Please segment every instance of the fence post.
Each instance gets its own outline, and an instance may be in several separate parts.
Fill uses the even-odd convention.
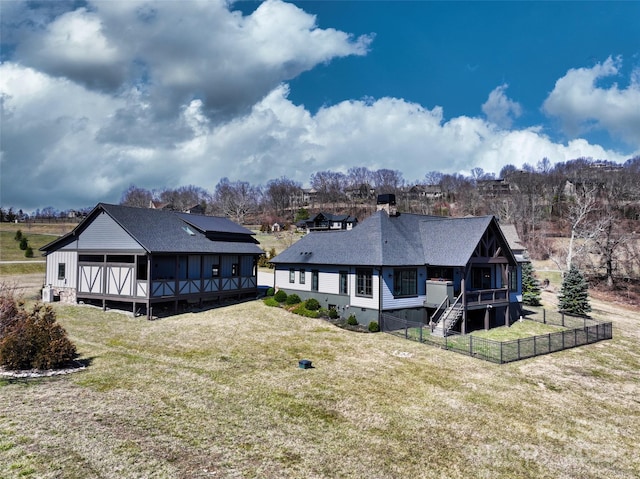
[[[502,364],[504,363],[503,356],[503,342],[500,342],[500,364]]]
[[[521,358],[520,343],[520,341],[521,341],[519,337],[517,340],[517,352],[518,360],[522,359]]]
[[[537,336],[533,336],[534,353],[534,354],[532,355],[537,356],[537,347],[536,340]]]
[[[561,312],[561,317],[562,327],[565,327],[564,314],[564,312]]]
[[[423,341],[423,327],[421,324],[420,329],[419,338],[419,342],[422,343]]]
[[[543,309],[543,324],[546,324],[546,309]]]
[[[551,352],[551,333],[549,333],[548,336],[548,351]]]
[[[469,355],[472,356],[473,356],[473,336],[471,335],[469,335]]]

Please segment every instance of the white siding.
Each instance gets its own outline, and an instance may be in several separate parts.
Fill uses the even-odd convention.
[[[393,294],[394,278],[394,268],[383,268],[383,310],[422,307],[426,298],[426,282],[425,284],[426,270],[425,266],[417,269],[417,291],[418,295],[414,297],[407,297],[395,298]]]
[[[77,288],[77,268],[78,256],[75,251],[69,251],[59,250],[46,256],[46,273],[45,284],[57,287],[64,287]],[[58,279],[58,265],[61,263],[65,264],[65,278],[61,279]]]
[[[379,294],[380,290],[379,283],[379,272],[373,267],[372,288],[372,297],[356,296],[356,273],[355,268],[351,268],[349,272],[349,283],[350,301],[352,306],[357,307],[375,309],[379,309]]]

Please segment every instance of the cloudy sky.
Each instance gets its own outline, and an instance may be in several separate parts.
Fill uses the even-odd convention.
[[[100,201],[117,203],[131,184],[151,190],[194,185],[213,191],[221,177],[261,184],[284,175],[306,185],[312,172],[326,170],[347,171],[351,166],[398,169],[409,182],[423,179],[427,171],[468,172],[476,166],[497,174],[505,164],[534,164],[546,156],[554,163],[584,156],[621,162],[640,153],[640,2],[489,2],[279,1],[252,2],[198,1],[68,1],[28,2],[0,0],[2,45],[0,70],[1,126],[1,204],[30,211],[47,206],[63,209],[92,206]]]

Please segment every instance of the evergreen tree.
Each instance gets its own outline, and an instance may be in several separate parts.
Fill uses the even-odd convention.
[[[522,283],[523,303],[532,306],[538,306],[542,303],[540,302],[541,292],[539,282],[535,276],[533,266],[528,262],[523,264],[522,271]]]
[[[588,298],[588,284],[581,272],[572,264],[570,270],[565,274],[559,295],[559,309],[564,312],[582,316],[586,316],[591,310]]]

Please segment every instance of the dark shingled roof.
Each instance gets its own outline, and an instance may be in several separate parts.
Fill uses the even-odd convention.
[[[283,264],[293,263],[367,266],[408,266],[422,264],[450,266],[465,266],[487,228],[494,222],[500,235],[499,228],[493,216],[454,218],[449,218],[410,214],[401,214],[397,216],[389,216],[383,211],[378,211],[352,230],[344,231],[312,232],[270,261]]]
[[[62,244],[71,236],[79,234],[100,211],[104,211],[148,252],[159,253],[259,254],[263,252],[252,237],[252,232],[225,218],[184,214],[171,211],[146,208],[138,208],[100,203],[71,233],[41,248],[44,252],[53,249],[58,244]],[[229,234],[231,239],[227,241],[213,241],[207,238],[208,233]],[[187,222],[183,216],[188,216],[191,221]]]

